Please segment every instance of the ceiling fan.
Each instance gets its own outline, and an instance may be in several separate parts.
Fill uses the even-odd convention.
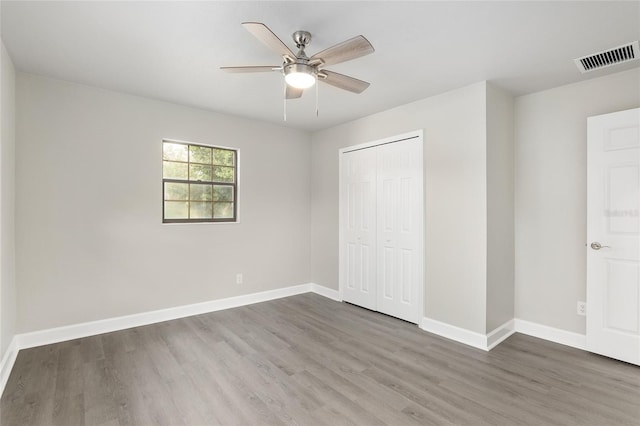
[[[256,22],[246,22],[241,24],[261,42],[274,51],[282,56],[283,61],[282,65],[266,66],[243,66],[221,67],[224,71],[237,73],[278,71],[283,73],[286,84],[285,95],[287,99],[301,98],[304,90],[314,85],[317,79],[331,85],[358,94],[364,91],[371,83],[325,69],[326,66],[344,62],[373,53],[375,49],[366,38],[360,35],[328,48],[310,57],[307,56],[304,50],[309,44],[311,40],[311,34],[306,31],[295,31],[292,36],[299,51],[296,55],[264,24]]]

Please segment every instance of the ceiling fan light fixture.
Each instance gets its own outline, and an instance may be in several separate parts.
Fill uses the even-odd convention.
[[[296,63],[289,64],[284,67],[285,81],[287,84],[295,88],[302,89],[306,89],[311,87],[316,83],[317,71],[314,67],[304,64]]]

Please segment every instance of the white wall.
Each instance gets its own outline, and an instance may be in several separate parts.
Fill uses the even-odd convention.
[[[25,332],[233,296],[309,282],[309,191],[310,135],[286,128],[21,73],[17,79],[16,228],[17,236],[18,332]],[[161,141],[165,138],[235,147],[240,150],[240,224],[162,224]],[[235,273],[244,273],[244,285],[235,285]]]
[[[576,316],[576,302],[586,300],[586,120],[588,116],[628,109],[640,106],[640,69],[634,69],[615,74],[520,97],[515,102],[516,147],[515,152],[515,214],[516,220],[515,257],[515,314],[518,318],[578,333],[586,333],[585,317]]]
[[[510,94],[490,84],[487,84],[487,298],[487,324],[486,331],[490,332],[510,320],[514,318],[514,150],[514,100]]]
[[[0,39],[0,174],[0,318],[0,360],[3,358],[12,339],[16,332],[16,299],[14,210],[15,200],[14,195],[15,151],[15,71],[12,61],[7,52],[4,45]]]
[[[338,148],[380,139],[418,129],[424,129],[425,211],[425,315],[429,318],[485,334],[486,324],[485,308],[486,288],[486,223],[486,124],[486,84],[482,82],[383,112],[333,128],[312,134],[311,203],[311,233],[312,249],[311,277],[313,282],[334,289],[338,289]]]

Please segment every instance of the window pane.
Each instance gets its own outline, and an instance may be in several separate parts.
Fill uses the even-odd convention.
[[[215,185],[213,188],[213,196],[215,201],[233,201],[233,187],[227,186],[221,186]]]
[[[179,163],[164,161],[163,164],[163,177],[167,179],[188,179],[188,167],[186,163]]]
[[[234,220],[236,197],[237,150],[176,142],[163,141],[163,187],[164,219],[168,221],[175,220],[196,221],[219,220],[225,221]]]
[[[232,167],[214,166],[213,171],[215,178],[214,180],[220,182],[234,182],[234,168]]]
[[[225,202],[218,202],[214,204],[214,218],[233,218],[233,203]]]
[[[182,161],[186,162],[188,159],[188,146],[183,144],[178,144],[174,143],[164,142],[163,145],[163,159],[166,160],[178,161]]]
[[[235,152],[230,150],[218,149],[213,149],[213,163],[217,165],[233,166],[234,162]]]
[[[212,160],[212,149],[207,147],[197,146],[189,146],[190,162],[209,164],[211,164]]]
[[[190,200],[195,201],[212,201],[212,185],[195,184],[190,184]]]
[[[208,166],[193,164],[189,164],[189,176],[190,180],[199,181],[212,181],[212,166]]]
[[[193,219],[199,218],[200,219],[212,218],[212,203],[208,202],[190,202],[190,218]]]
[[[164,185],[164,196],[165,200],[188,200],[188,184],[166,182]]]
[[[188,219],[188,203],[180,201],[164,201],[164,219]]]

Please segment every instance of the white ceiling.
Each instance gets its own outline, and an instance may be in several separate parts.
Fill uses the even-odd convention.
[[[414,2],[315,2],[309,1],[261,2],[57,2],[1,1],[1,36],[18,70],[210,110],[253,118],[306,130],[318,130],[486,79],[518,95],[534,92],[639,66],[640,60],[584,75],[579,72],[571,59],[640,39],[640,2]],[[360,96],[321,83],[319,89],[319,117],[315,116],[315,89],[311,89],[299,100],[289,100],[287,122],[283,122],[282,76],[278,73],[254,74],[227,74],[218,69],[224,65],[278,65],[281,59],[239,25],[245,21],[262,21],[293,49],[290,34],[299,29],[310,31],[314,37],[307,51],[309,55],[361,33],[377,50],[371,55],[328,68],[372,83]]]

